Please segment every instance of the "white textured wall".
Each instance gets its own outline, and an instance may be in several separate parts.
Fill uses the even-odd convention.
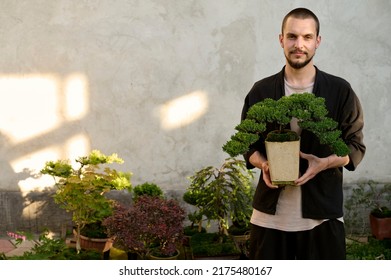
[[[138,0],[69,1],[65,0],[1,0],[0,5],[0,173],[0,186],[2,190],[28,191],[43,184],[39,179],[32,179],[46,160],[73,156],[95,148],[107,153],[117,152],[126,162],[120,169],[133,172],[133,184],[152,181],[169,190],[185,189],[189,183],[187,177],[205,165],[219,165],[226,156],[220,148],[234,131],[234,125],[239,121],[243,98],[256,80],[279,71],[285,62],[278,41],[282,17],[292,9],[299,6],[309,7],[320,17],[322,42],[314,61],[320,69],[343,77],[350,81],[361,101],[365,112],[365,141],[367,145],[367,155],[357,171],[344,173],[346,182],[365,180],[391,181],[391,171],[388,162],[391,157],[390,101],[391,75],[391,2],[387,0],[365,1],[302,1],[216,0],[212,1]]]

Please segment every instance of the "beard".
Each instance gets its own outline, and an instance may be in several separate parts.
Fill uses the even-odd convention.
[[[301,62],[299,61],[295,62],[292,60],[286,55],[285,56],[287,61],[290,66],[295,69],[300,69],[306,66],[313,59],[314,55],[310,56],[312,57],[307,57],[307,59],[305,61]],[[293,52],[290,52],[290,54],[293,54]],[[308,53],[305,53],[305,55],[308,55]]]

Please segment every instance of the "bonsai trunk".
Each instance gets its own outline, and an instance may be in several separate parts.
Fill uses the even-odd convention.
[[[79,253],[81,249],[80,242],[80,234],[81,228],[80,224],[77,224],[76,231],[76,249],[77,253]]]

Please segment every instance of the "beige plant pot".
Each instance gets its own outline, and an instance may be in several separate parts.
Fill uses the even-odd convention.
[[[294,181],[299,177],[300,140],[296,141],[282,142],[265,142],[270,174],[271,180],[274,185],[294,185]]]

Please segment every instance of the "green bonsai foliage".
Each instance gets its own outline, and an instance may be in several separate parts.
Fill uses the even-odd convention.
[[[146,195],[151,196],[163,197],[163,191],[159,186],[154,183],[145,182],[145,183],[138,185],[133,188],[134,198],[135,202],[140,196]]]
[[[114,169],[102,166],[115,163],[122,164],[123,160],[116,154],[106,155],[97,150],[93,150],[88,156],[80,157],[76,159],[76,167],[73,167],[68,160],[48,161],[40,173],[51,175],[54,179],[56,190],[54,196],[54,200],[59,206],[67,211],[72,213],[72,219],[76,227],[77,237],[76,248],[80,252],[80,242],[79,238],[81,230],[88,224],[100,222],[112,213],[113,207],[113,201],[109,199],[104,195],[112,190],[118,190],[131,189],[131,184],[130,182],[131,172],[120,172]]]
[[[240,124],[235,127],[237,131],[223,147],[223,150],[233,157],[246,153],[251,145],[257,141],[262,133],[266,131],[268,124],[274,124],[278,125],[279,129],[275,134],[281,134],[277,139],[273,140],[268,137],[268,141],[290,141],[299,139],[297,135],[289,135],[287,140],[285,136],[281,136],[293,117],[298,118],[298,124],[301,128],[312,132],[317,136],[321,144],[329,145],[333,152],[339,156],[344,156],[348,154],[350,150],[340,137],[342,132],[337,129],[337,122],[327,116],[328,111],[326,107],[324,98],[318,97],[311,93],[296,93],[289,96],[284,96],[278,100],[266,99],[254,105],[249,109],[246,119],[242,120]]]
[[[372,210],[371,213],[373,215],[378,218],[384,218],[391,217],[391,209],[385,206],[383,206]]]
[[[203,218],[204,214],[202,213],[201,208],[198,207],[199,199],[202,199],[203,195],[203,193],[198,189],[192,188],[191,190],[189,187],[183,195],[183,200],[187,203],[198,208],[197,210],[193,212],[188,214],[188,218],[191,223],[189,227],[192,231],[201,232],[206,229],[203,226]]]

